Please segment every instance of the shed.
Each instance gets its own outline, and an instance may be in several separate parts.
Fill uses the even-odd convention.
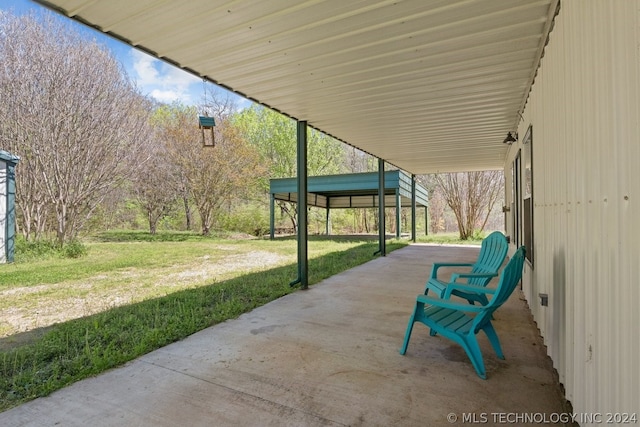
[[[378,207],[379,176],[378,172],[316,176],[308,177],[308,188],[307,205],[323,208],[327,210],[327,234],[330,234],[330,209]],[[427,190],[422,186],[415,183],[415,178],[400,170],[393,170],[384,172],[385,207],[411,207],[414,199],[416,206],[425,207],[425,218],[427,213],[428,203]],[[275,200],[287,201],[297,203],[298,199],[296,178],[270,179],[271,212],[270,217],[271,239],[274,235],[274,206]],[[400,237],[401,230],[399,224],[400,209],[396,209],[396,237]],[[415,184],[415,192],[411,190]],[[415,237],[415,230],[411,231]]]
[[[0,263],[14,262],[15,232],[15,167],[19,161],[19,157],[2,150],[0,150]]]

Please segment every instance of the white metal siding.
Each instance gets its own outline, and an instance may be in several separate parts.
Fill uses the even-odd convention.
[[[574,411],[580,413],[640,412],[640,249],[640,34],[640,0],[591,1],[563,0],[519,128],[519,135],[524,136],[529,125],[533,125],[533,146],[535,269],[525,272],[524,291]],[[514,144],[509,153],[505,171],[509,171],[519,145]],[[538,296],[542,292],[549,294],[549,307],[541,307]]]

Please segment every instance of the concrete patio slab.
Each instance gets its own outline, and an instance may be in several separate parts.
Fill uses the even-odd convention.
[[[497,359],[484,335],[480,340],[489,379],[480,380],[463,350],[443,337],[430,337],[426,328],[416,324],[406,356],[398,354],[416,295],[422,291],[432,263],[449,260],[474,260],[479,248],[438,246],[414,244],[328,279],[304,291],[295,292],[233,320],[212,327],[99,376],[81,381],[51,395],[0,413],[0,426],[413,426],[461,425],[485,421],[485,425],[507,424],[536,425],[528,420],[555,420],[563,410],[563,397],[540,337],[519,291],[496,313],[494,325],[500,337],[506,360]]]

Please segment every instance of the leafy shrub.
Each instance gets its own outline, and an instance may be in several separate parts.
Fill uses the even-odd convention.
[[[63,246],[61,250],[61,255],[67,258],[79,258],[86,255],[88,251],[87,247],[78,239],[74,239]]]
[[[45,259],[50,257],[78,258],[87,254],[88,249],[80,240],[75,239],[67,243],[62,247],[57,244],[54,239],[40,239],[27,241],[22,235],[16,236],[15,257],[15,262],[26,262],[39,259]]]
[[[58,248],[53,240],[41,239],[31,241],[27,241],[23,236],[17,234],[15,245],[15,254],[16,262],[45,258],[56,255],[58,252]]]
[[[263,207],[247,205],[241,207],[218,218],[218,226],[223,229],[229,231],[234,231],[259,236],[269,232],[269,211]]]
[[[477,240],[481,241],[482,240],[486,237],[486,233],[482,230],[474,229],[474,230],[471,237],[472,240]]]

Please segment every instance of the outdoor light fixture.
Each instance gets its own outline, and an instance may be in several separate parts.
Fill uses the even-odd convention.
[[[518,136],[516,132],[515,134],[515,131],[513,136],[511,132],[508,132],[508,134],[506,138],[504,139],[503,143],[508,144],[512,144],[512,143],[517,141]]]

